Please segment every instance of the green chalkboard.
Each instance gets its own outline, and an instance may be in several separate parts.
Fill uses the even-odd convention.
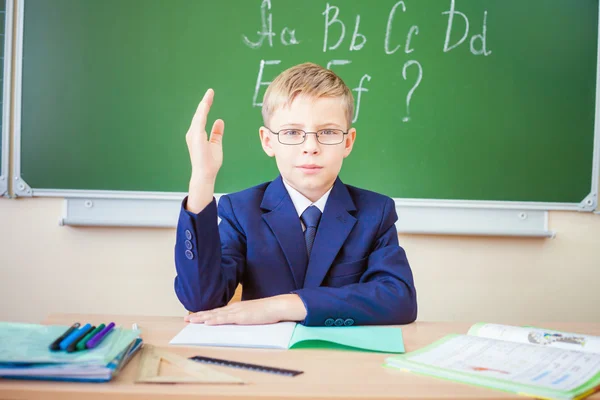
[[[21,176],[33,189],[185,192],[191,171],[184,137],[198,102],[208,86],[215,89],[216,97],[209,124],[216,118],[225,119],[224,164],[218,178],[217,192],[233,192],[276,177],[275,163],[262,152],[257,133],[262,123],[259,104],[266,86],[256,85],[262,69],[262,81],[268,82],[284,69],[309,60],[324,65],[340,59],[331,66],[353,90],[361,87],[356,126],[358,132],[355,150],[342,167],[343,181],[399,198],[450,199],[579,203],[591,192],[592,182],[598,39],[598,0],[458,0],[398,1],[184,0],[26,0],[24,4],[21,133]]]

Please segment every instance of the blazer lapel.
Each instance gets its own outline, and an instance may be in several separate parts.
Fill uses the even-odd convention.
[[[356,218],[348,212],[355,211],[356,208],[345,185],[337,178],[326,204],[322,217],[319,224],[306,274],[306,278],[304,284],[304,288],[319,287],[328,271],[336,256],[356,223]]]
[[[283,184],[281,176],[280,176],[269,185],[266,190],[261,204],[261,208],[269,211],[262,216],[265,221],[272,231],[279,243],[284,253],[292,274],[297,290],[304,286],[305,273],[308,259],[302,227],[296,210]]]

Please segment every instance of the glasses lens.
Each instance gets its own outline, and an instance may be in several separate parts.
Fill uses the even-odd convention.
[[[320,130],[317,136],[320,143],[325,144],[338,144],[343,142],[344,133],[342,130],[332,129],[328,129],[324,130]]]
[[[281,143],[286,144],[298,144],[303,142],[305,134],[302,130],[290,129],[286,129],[288,130],[283,130],[279,132],[279,139]]]

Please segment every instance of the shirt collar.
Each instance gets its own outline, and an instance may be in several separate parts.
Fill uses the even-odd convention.
[[[320,199],[313,203],[307,198],[291,186],[283,178],[283,182],[286,189],[299,216],[300,217],[305,210],[312,205],[316,206],[319,210],[323,213],[329,195],[333,187],[328,190]]]

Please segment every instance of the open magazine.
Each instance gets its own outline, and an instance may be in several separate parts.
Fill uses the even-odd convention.
[[[528,396],[556,399],[576,399],[583,398],[595,392],[600,387],[600,336],[594,336],[528,327],[478,323],[472,326],[466,335],[451,334],[426,347],[413,352],[387,358],[385,365],[405,371],[501,390]]]

